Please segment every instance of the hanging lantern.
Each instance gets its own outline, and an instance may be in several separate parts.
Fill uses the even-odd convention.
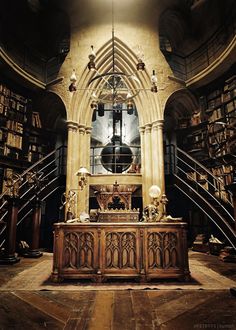
[[[138,71],[143,71],[145,68],[145,64],[142,60],[141,58],[139,59],[138,60],[137,66],[136,66]]]
[[[74,68],[70,78],[71,84],[69,86],[69,91],[72,92],[76,91],[76,83],[77,79]]]
[[[156,93],[157,93],[158,89],[157,88],[157,77],[154,69],[153,72],[153,73],[151,77],[151,81],[152,85],[151,88],[151,92]]]
[[[95,61],[96,55],[94,51],[93,46],[91,46],[91,51],[88,57],[89,59],[88,68],[91,72],[92,71],[96,70]]]

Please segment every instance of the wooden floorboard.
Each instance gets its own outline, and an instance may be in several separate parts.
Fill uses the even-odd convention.
[[[231,296],[229,292],[219,292],[211,293],[212,297],[202,302],[198,301],[198,305],[191,309],[186,310],[184,313],[181,313],[167,322],[163,324],[163,329],[170,330],[210,329],[227,329],[232,330],[236,329],[236,298]],[[202,292],[202,295],[205,296],[205,292]]]
[[[69,318],[70,314],[71,313],[69,308],[65,305],[63,306],[54,301],[52,301],[46,297],[41,295],[40,292],[30,292],[18,291],[14,293],[14,295],[23,301],[27,303],[36,309],[41,311],[46,314],[61,322],[65,324]]]
[[[115,330],[126,330],[135,329],[135,316],[133,310],[131,296],[130,291],[115,291],[114,296],[114,303],[113,316],[112,329]]]
[[[110,291],[97,291],[96,294],[94,309],[92,316],[89,322],[88,327],[89,330],[108,330],[112,329],[113,314],[114,296],[114,292]]]
[[[204,294],[201,293],[203,292],[194,291],[196,292],[191,292],[191,294],[186,294],[186,292],[182,292],[177,294],[173,291],[173,296],[175,296],[175,298],[168,301],[168,300],[160,304],[155,301],[155,303],[153,298],[152,300],[152,305],[156,312],[159,324],[163,324],[177,317],[177,316],[196,308],[197,307],[209,299],[213,297],[214,297],[215,293],[213,292],[204,292]]]
[[[152,306],[150,299],[148,295],[147,291],[138,291],[134,290],[136,291],[131,291],[131,296],[133,309],[135,320],[135,329],[138,330],[158,330],[159,326],[156,313]]]
[[[225,329],[236,329],[236,300],[227,290],[217,291],[213,291],[193,290],[188,292],[184,291],[172,291],[164,290],[161,292],[128,290],[130,291],[115,291],[101,292],[97,291],[57,292],[16,292],[0,292],[0,330],[17,329],[18,330],[45,329],[63,329],[96,330],[179,330],[204,329],[208,328]]]
[[[70,281],[55,285],[51,285],[47,280],[51,270],[51,256],[44,256],[38,260],[23,259],[20,264],[9,266],[0,266],[0,330],[7,330],[11,329],[22,330],[54,329],[87,330],[175,330],[221,329],[236,330],[236,298],[230,295],[229,288],[236,285],[236,265],[223,263],[213,256],[196,253],[191,253],[192,270],[197,276],[198,282],[194,284],[182,283],[162,282],[155,284],[155,288],[149,289],[150,282],[141,286],[137,283],[123,284],[123,282],[98,284],[94,283],[82,283],[78,281]],[[219,264],[219,272],[216,265]]]
[[[83,330],[88,329],[88,325],[90,318],[91,320],[93,309],[94,309],[94,305],[96,293],[94,290],[94,292],[88,291],[90,292],[80,292],[80,300],[75,302],[75,303],[74,307],[66,324],[65,327],[66,330],[72,330],[76,329]]]
[[[10,293],[0,293],[0,329],[3,330],[13,329],[20,330],[26,330],[30,329],[35,330],[48,328],[49,329],[63,329],[64,323],[48,315],[37,309],[33,306],[17,298],[14,294]]]

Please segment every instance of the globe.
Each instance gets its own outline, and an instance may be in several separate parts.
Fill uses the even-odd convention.
[[[113,173],[121,173],[128,169],[130,165],[132,162],[132,152],[130,148],[130,147],[125,144],[120,145],[109,143],[102,149],[101,154],[101,162],[105,169]]]

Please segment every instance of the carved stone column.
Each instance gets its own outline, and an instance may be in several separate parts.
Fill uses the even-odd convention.
[[[86,142],[86,138],[85,131],[86,133],[85,126],[80,124],[79,127],[79,143],[78,148],[79,146],[78,155],[79,162],[78,170],[80,166],[86,167],[87,149]]]
[[[145,202],[144,206],[150,203],[149,188],[151,187],[152,183],[152,145],[151,136],[152,126],[151,124],[147,124],[146,126],[145,124],[145,137],[144,141],[145,143],[144,147],[145,167],[145,172],[142,174],[144,175],[145,189],[143,189],[143,192],[145,196]]]
[[[78,161],[77,157],[79,152],[78,147],[78,142],[76,138],[78,133],[78,123],[72,121],[68,121],[67,124],[68,132],[67,153],[67,164],[66,185],[66,194],[68,194],[69,190],[73,189],[77,189],[77,183],[75,174],[76,170],[78,167]],[[67,205],[65,205],[65,214],[67,214]]]
[[[86,151],[86,155],[83,156],[86,156],[86,161],[85,166],[90,172],[90,149],[91,135],[92,127],[86,127],[85,130],[85,135]]]
[[[87,153],[88,155],[86,136],[86,130],[84,125],[79,125],[79,135],[78,156],[78,168],[75,170],[78,171],[81,166],[86,167],[87,165]],[[85,186],[84,190],[78,190],[77,193],[77,202],[76,213],[76,217],[79,217],[80,213],[84,211],[86,211],[86,190],[87,188]],[[78,183],[79,178],[77,176],[76,179]]]
[[[67,193],[70,189],[76,188],[74,186],[75,177],[74,179],[76,160],[76,156],[78,153],[78,151],[74,150],[74,136],[76,136],[77,135],[78,125],[76,122],[69,121],[67,122],[68,132],[68,136],[67,155],[67,172],[66,189]]]
[[[86,127],[85,131],[86,145],[86,152],[87,150],[86,156],[87,156],[85,168],[86,167],[90,173],[90,149],[91,137],[92,127]],[[84,189],[85,191],[85,206],[86,206],[85,210],[88,214],[89,210],[89,187],[90,179],[88,175],[87,180],[87,184]]]
[[[145,150],[145,140],[144,142],[145,127],[140,127],[139,130],[140,134],[140,138],[141,154],[141,164],[142,182],[142,189],[143,201],[143,205],[146,205],[145,188],[144,178],[145,168],[145,156],[144,158]]]
[[[152,134],[152,147],[153,175],[153,180],[152,184],[156,184],[160,187],[162,192],[164,193],[165,189],[164,172],[164,161],[163,140],[163,120],[159,120],[153,123]]]

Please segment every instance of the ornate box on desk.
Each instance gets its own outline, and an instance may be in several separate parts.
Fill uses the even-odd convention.
[[[138,222],[139,218],[139,209],[135,210],[137,209],[129,210],[124,209],[117,210],[119,209],[107,209],[105,210],[99,210],[98,213],[98,222]]]
[[[189,276],[188,256],[186,234],[186,223],[177,221],[148,223],[143,222],[131,223],[54,223],[54,251],[53,270],[51,279],[56,282],[68,278],[78,279],[81,278],[90,278],[96,281],[100,282],[108,278],[138,278],[143,281],[147,281],[153,278],[174,278],[183,280],[187,280]]]

